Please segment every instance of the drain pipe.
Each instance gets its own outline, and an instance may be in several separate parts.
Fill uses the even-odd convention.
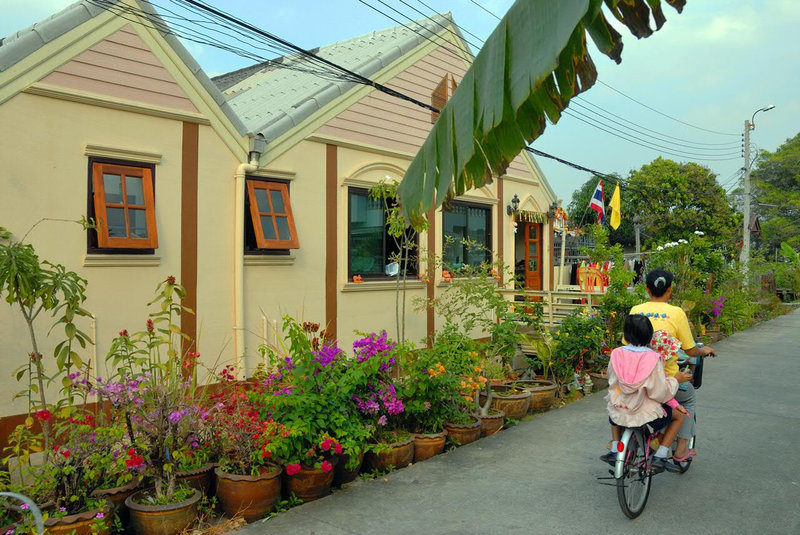
[[[237,370],[246,372],[245,365],[245,332],[244,309],[244,283],[243,279],[244,263],[244,238],[245,198],[246,173],[257,171],[259,164],[259,160],[266,147],[266,141],[262,135],[258,134],[251,140],[251,149],[249,153],[249,162],[238,164],[235,175],[235,193],[236,197],[235,204],[234,270],[234,364]]]

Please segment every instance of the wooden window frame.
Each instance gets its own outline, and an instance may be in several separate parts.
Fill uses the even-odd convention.
[[[250,208],[250,212],[257,245],[259,249],[273,250],[278,249],[299,249],[299,242],[290,201],[288,186],[285,182],[266,180],[247,180],[247,192]],[[276,239],[272,240],[266,239],[262,228],[261,216],[271,217],[276,237],[280,236],[275,220],[276,216],[286,216],[291,239],[285,240]],[[276,191],[280,193],[286,213],[266,212],[260,211],[255,192],[260,189],[267,192],[267,198],[272,210],[272,201],[269,191]]]
[[[350,201],[351,194],[369,196],[369,190],[364,188],[351,186],[347,188],[347,268],[348,280],[351,280],[354,275],[362,275],[361,273],[355,273],[352,269],[352,259],[350,249],[350,242],[352,218],[352,204]],[[384,231],[382,237],[382,253],[384,258],[384,262],[388,260],[387,249],[387,218],[385,210],[383,212],[383,223]],[[373,281],[388,280],[394,280],[394,278],[384,274],[373,273],[371,274],[363,274],[364,279]],[[409,262],[412,268],[406,267],[409,271],[408,275],[416,277],[419,272],[419,261],[417,257],[413,262]],[[419,246],[419,233],[415,235],[415,243]]]
[[[90,217],[94,218],[98,227],[89,234],[88,252],[108,253],[112,252],[152,254],[158,246],[158,239],[155,212],[154,166],[152,165],[101,159],[89,159],[89,195]],[[148,238],[113,237],[108,235],[107,210],[109,206],[115,208],[122,208],[125,213],[126,230],[129,230],[130,221],[128,215],[128,209],[137,209],[144,210]],[[106,203],[103,177],[105,173],[121,175],[122,203]],[[141,178],[145,205],[131,205],[127,202],[125,178],[129,176]],[[96,236],[96,246],[91,240]]]
[[[486,248],[491,262],[494,257],[494,247],[493,243],[494,223],[492,215],[492,206],[479,203],[475,203],[463,201],[451,201],[448,206],[463,206],[467,208],[475,208],[483,210],[487,212],[486,218],[487,222],[487,241]],[[444,258],[444,248],[446,244],[445,227],[445,215],[449,210],[443,209],[442,214],[442,258]],[[469,226],[467,226],[467,236],[469,236]],[[465,265],[471,265],[469,262],[465,262]],[[469,218],[467,218],[467,223],[469,222]]]

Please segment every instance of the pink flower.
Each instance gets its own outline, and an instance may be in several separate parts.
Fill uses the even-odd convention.
[[[340,443],[336,443],[334,446],[334,453],[337,454],[341,454],[343,450],[342,446]]]
[[[95,518],[97,519],[101,519],[104,518],[104,514],[103,512],[99,512],[99,514],[98,512]]]
[[[323,451],[329,451],[334,444],[335,441],[331,439],[326,439],[320,443],[320,446]]]
[[[292,476],[300,472],[301,468],[301,467],[299,463],[293,463],[286,466],[286,473],[288,476]]]
[[[331,463],[326,460],[321,464],[321,469],[326,473],[330,472],[332,470],[333,466]]]

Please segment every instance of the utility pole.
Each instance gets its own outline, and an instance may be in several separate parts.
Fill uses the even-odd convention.
[[[756,114],[760,112],[765,112],[775,108],[775,105],[769,105],[754,112],[750,120],[746,120],[744,124],[744,191],[743,200],[744,204],[743,237],[742,252],[741,250],[740,261],[743,278],[743,282],[745,286],[749,286],[749,279],[750,233],[751,187],[750,182],[751,161],[750,154],[750,131],[755,128],[754,119]]]
[[[751,197],[750,178],[750,131],[753,125],[750,120],[745,120],[744,125],[744,174],[743,215],[743,243],[740,258],[741,267],[744,278],[745,285],[749,283],[748,276],[748,272],[750,252],[750,232],[749,228],[750,220]]]
[[[641,260],[641,256],[640,233],[641,227],[640,216],[636,213],[633,218],[634,227],[635,231],[635,245],[636,255],[639,260]]]

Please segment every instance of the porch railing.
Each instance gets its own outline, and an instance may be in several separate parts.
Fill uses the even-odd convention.
[[[543,308],[543,318],[546,326],[553,327],[560,325],[562,319],[575,309],[596,307],[599,298],[604,294],[595,292],[586,292],[566,290],[550,291],[515,290],[502,290],[507,299],[515,301],[524,306],[526,301],[541,303]]]

